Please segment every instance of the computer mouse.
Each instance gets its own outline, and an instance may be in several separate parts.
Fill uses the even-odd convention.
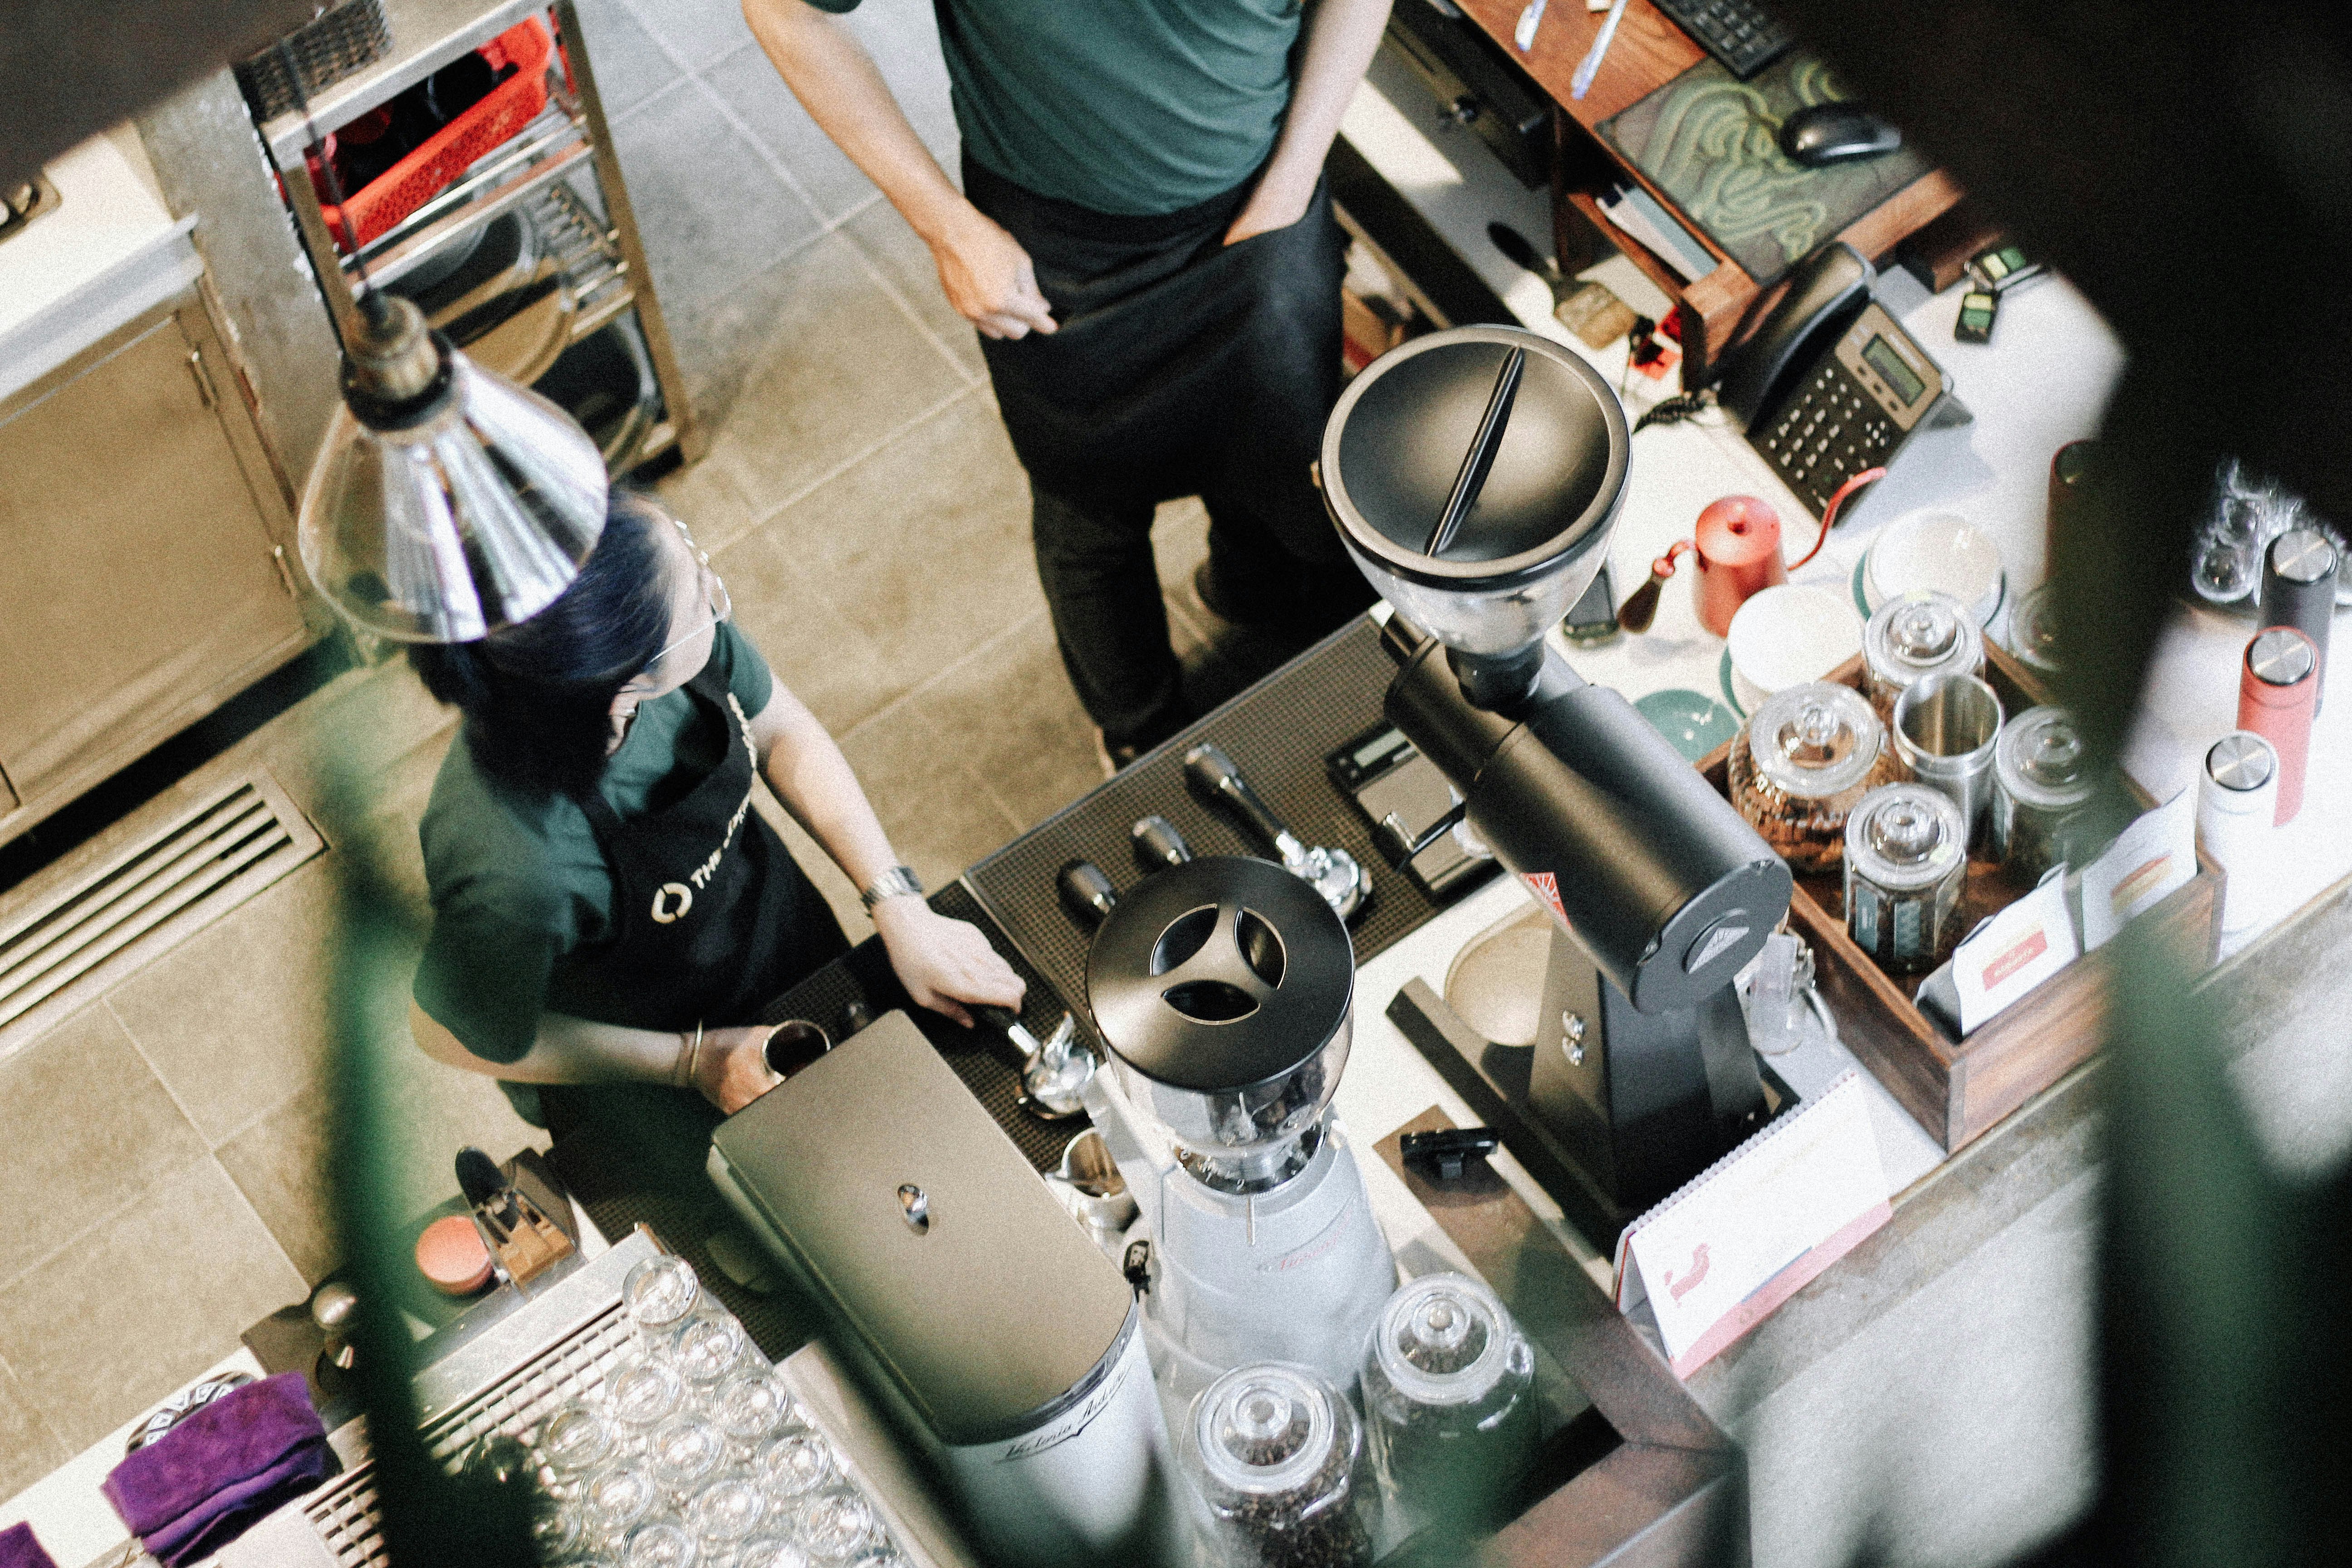
[[[1898,150],[1903,143],[1901,131],[1853,102],[1829,101],[1803,107],[1785,118],[1779,133],[1779,144],[1789,159],[1801,166],[1813,167],[1879,157]]]

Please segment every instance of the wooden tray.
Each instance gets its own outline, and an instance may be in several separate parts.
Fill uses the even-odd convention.
[[[2112,946],[2085,954],[1963,1040],[1955,1040],[1912,1000],[1925,976],[1890,977],[1852,941],[1845,930],[1842,877],[1799,875],[1790,908],[1790,926],[1813,947],[1817,987],[1836,1015],[1841,1039],[1947,1151],[1957,1151],[2096,1051],[2103,1037],[2106,990],[2116,967]],[[2162,923],[2184,952],[2195,952],[2203,965],[2213,962],[2222,871],[2200,847],[2198,875],[2139,918]],[[1962,931],[2030,890],[1992,861],[1971,859],[1962,899]],[[1986,676],[2010,717],[2052,699],[2034,672],[1988,639]],[[1744,742],[1745,731],[1696,764],[1714,787],[1727,795],[1727,765],[1731,746]],[[1859,688],[1863,663],[1859,654],[1825,679]],[[2142,810],[2157,803],[2127,776],[2123,783]]]

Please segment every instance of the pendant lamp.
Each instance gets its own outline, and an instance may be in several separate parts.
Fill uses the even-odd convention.
[[[473,363],[427,323],[414,302],[378,291],[357,259],[358,309],[343,330],[342,400],[308,477],[297,522],[299,552],[311,581],[339,611],[364,631],[402,642],[464,643],[527,619],[550,605],[574,579],[603,529],[610,483],[600,448],[557,405]],[[310,159],[323,178],[355,259],[360,249],[339,177],[310,115],[303,77],[283,39],[277,47],[310,132]],[[342,288],[339,268],[321,267],[322,288]]]
[[[309,476],[299,518],[299,550],[311,580],[342,614],[365,631],[404,642],[463,642],[526,619],[551,603],[572,582],[602,532],[609,482],[600,449],[557,405],[475,363],[427,326],[415,303],[371,290],[362,300],[362,329],[344,350],[342,401]]]

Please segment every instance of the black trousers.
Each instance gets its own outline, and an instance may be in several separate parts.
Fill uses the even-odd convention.
[[[1222,238],[1255,181],[1176,213],[1141,217],[1101,214],[1031,193],[966,158],[966,195],[1027,249],[1060,330],[1015,341],[982,340],[1003,417],[1033,486],[1033,544],[1065,666],[1082,702],[1112,745],[1150,746],[1188,721],[1149,534],[1155,506],[1198,494],[1211,514],[1210,566],[1220,604],[1302,648],[1371,603],[1371,591],[1349,563],[1309,472],[1342,380],[1339,292],[1346,241],[1321,185],[1297,224],[1227,247]]]

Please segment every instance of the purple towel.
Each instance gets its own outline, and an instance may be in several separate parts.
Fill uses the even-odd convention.
[[[21,1522],[0,1531],[0,1568],[57,1568],[54,1560],[37,1540],[28,1523]]]
[[[128,1527],[164,1563],[173,1565],[219,1547],[290,1498],[311,1489],[332,1471],[333,1460],[300,1373],[290,1371],[237,1389],[194,1410],[163,1437],[128,1456],[102,1482],[102,1490]]]

